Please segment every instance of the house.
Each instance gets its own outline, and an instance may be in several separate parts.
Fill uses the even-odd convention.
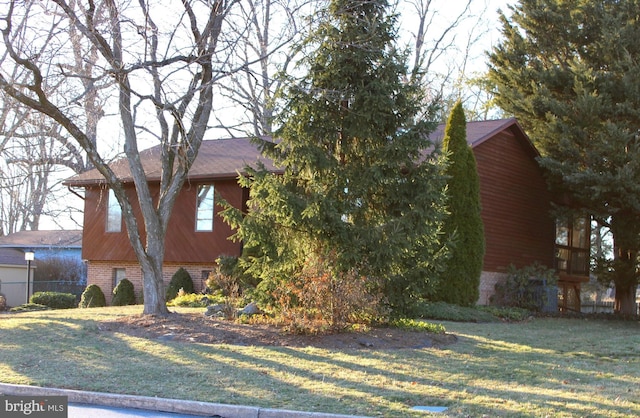
[[[69,258],[80,260],[82,244],[82,231],[78,230],[54,231],[46,231],[22,231],[0,237],[0,293],[6,297],[8,306],[18,306],[25,303],[28,299],[27,290],[30,296],[34,293],[34,276],[39,262],[54,258]],[[29,289],[27,287],[27,276],[30,276]]]
[[[196,290],[204,289],[206,279],[215,266],[215,260],[222,255],[239,256],[242,244],[228,240],[233,231],[220,217],[214,216],[215,200],[218,195],[236,207],[243,207],[248,198],[248,191],[241,188],[237,182],[238,175],[248,165],[255,165],[260,161],[270,170],[275,170],[270,161],[261,156],[255,145],[247,138],[204,141],[190,170],[188,179],[176,200],[166,234],[164,277],[166,284],[180,267],[187,270],[193,279]],[[138,294],[142,289],[142,273],[126,233],[115,197],[108,189],[102,176],[95,169],[72,177],[64,182],[68,187],[84,188],[84,223],[82,257],[87,261],[88,284],[97,284],[103,291],[109,303],[112,291],[120,280],[126,278],[132,282]],[[158,194],[160,176],[160,164],[159,147],[154,147],[139,153],[153,193]],[[121,160],[111,167],[119,177],[124,179],[126,188],[138,217],[141,211],[136,207],[135,191],[126,161]]]
[[[509,264],[520,268],[536,263],[558,270],[561,293],[560,307],[564,309],[572,308],[579,311],[580,283],[588,281],[589,267],[589,243],[590,225],[587,217],[577,217],[570,219],[554,219],[552,212],[552,203],[564,204],[549,192],[542,170],[535,159],[540,155],[514,117],[509,119],[467,122],[467,141],[471,147],[476,160],[480,186],[481,214],[485,231],[485,252],[478,304],[488,304],[496,283],[504,278]],[[435,143],[440,142],[444,136],[444,124],[430,136]]]
[[[552,197],[547,189],[543,174],[536,161],[538,153],[515,119],[467,123],[467,136],[476,158],[480,180],[482,215],[485,227],[486,247],[479,303],[487,304],[497,281],[503,278],[509,265],[521,267],[537,262],[550,267],[557,266],[556,222],[551,213]],[[229,241],[232,230],[217,216],[213,215],[215,192],[235,207],[244,207],[249,193],[237,184],[238,173],[247,165],[262,161],[270,170],[275,170],[270,161],[261,156],[256,147],[246,138],[204,141],[185,185],[177,199],[167,232],[164,275],[166,283],[181,266],[191,273],[197,290],[202,288],[219,255],[240,255],[242,244]],[[108,298],[118,281],[125,277],[132,281],[137,289],[141,289],[141,272],[121,221],[117,205],[104,180],[95,169],[66,180],[66,186],[85,189],[85,204],[83,242],[83,257],[88,263],[88,282],[98,284]],[[139,153],[152,188],[157,192],[159,180],[159,151],[157,147]],[[135,194],[126,164],[119,163],[113,166],[115,172],[126,181],[127,189],[133,199]],[[431,135],[436,142],[442,138],[444,125]],[[574,248],[567,244],[565,249],[570,253]],[[568,232],[572,226],[567,224],[563,231]]]

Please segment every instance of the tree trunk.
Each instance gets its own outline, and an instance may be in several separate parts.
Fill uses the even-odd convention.
[[[144,263],[141,263],[143,278],[143,287],[144,303],[143,314],[148,315],[155,315],[164,316],[169,314],[166,304],[165,297],[165,288],[162,270],[162,265],[158,266],[154,266],[154,261],[146,259]]]
[[[615,312],[626,315],[635,315],[636,311],[635,296],[638,283],[638,256],[639,254],[638,245],[640,238],[640,223],[636,216],[621,211],[612,217],[611,225],[611,229],[614,241],[614,270],[613,274],[615,287],[615,297],[614,308]]]
[[[615,269],[614,276],[615,291],[614,312],[627,315],[636,315],[636,306],[635,299],[637,283],[636,267],[637,251],[633,251],[634,257],[630,259],[626,258],[617,258],[614,262]]]
[[[166,306],[163,272],[165,242],[166,220],[163,228],[161,219],[167,219],[171,209],[167,207],[164,216],[154,210],[153,202],[149,195],[148,188],[144,189],[147,184],[144,176],[131,170],[140,177],[137,179],[140,186],[136,188],[138,202],[143,214],[146,241],[143,245],[137,219],[127,195],[122,187],[115,187],[114,192],[119,198],[123,211],[123,219],[125,223],[129,240],[142,270],[144,305],[143,314],[148,315],[167,316],[169,312]]]
[[[208,128],[213,105],[213,86],[220,81],[219,74],[230,64],[217,61],[217,47],[223,23],[230,9],[237,1],[214,0],[204,9],[192,1],[181,1],[183,10],[177,19],[159,19],[166,27],[156,26],[146,2],[139,2],[137,8],[128,2],[108,1],[98,7],[83,7],[73,2],[58,0],[53,2],[12,2],[2,17],[1,35],[4,46],[0,76],[0,89],[24,105],[51,118],[73,137],[84,153],[62,135],[64,148],[62,155],[75,155],[78,163],[82,163],[83,157],[104,176],[106,185],[114,191],[120,205],[130,241],[143,273],[144,314],[167,315],[162,269],[164,257],[166,228],[178,193],[182,187]],[[104,108],[119,109],[120,123],[118,133],[124,137],[124,150],[135,189],[139,211],[134,210],[133,193],[97,148],[97,125]],[[162,146],[160,184],[157,194],[152,194],[140,156],[138,141],[141,123],[145,125],[143,135],[157,138]],[[136,16],[144,16],[145,25],[128,24]],[[51,85],[68,86],[67,90],[44,91]],[[48,26],[54,28],[48,36],[42,36],[42,29]],[[182,56],[181,48],[193,49],[195,53]],[[39,57],[57,56],[53,63]],[[156,123],[148,119],[155,108]],[[18,82],[12,77],[16,74],[24,74]],[[107,131],[105,141],[114,136]],[[77,109],[85,109],[85,115],[80,115]],[[134,81],[135,87],[131,87],[130,76]],[[147,238],[142,244],[141,234]],[[5,57],[9,62],[5,70]]]
[[[636,302],[636,285],[623,286],[619,286],[616,284],[615,300],[614,307],[614,312],[627,315],[635,315],[637,311]]]

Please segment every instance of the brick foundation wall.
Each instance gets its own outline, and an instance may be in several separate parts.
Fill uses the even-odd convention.
[[[93,261],[88,264],[88,284],[95,284],[99,286],[104,293],[108,305],[110,305],[113,293],[114,285],[114,268],[124,268],[126,271],[125,277],[133,283],[136,294],[138,295],[142,294],[142,272],[137,262],[124,262],[118,263]],[[197,292],[204,290],[206,278],[202,277],[202,271],[211,271],[215,268],[215,264],[165,264],[163,270],[165,285],[168,285],[174,273],[181,267],[185,268],[190,274],[194,283],[194,287]],[[494,294],[495,284],[507,277],[505,273],[483,271],[480,280],[479,297],[477,303],[479,305],[488,305],[490,296]]]
[[[87,285],[94,284],[99,286],[105,295],[107,305],[110,305],[113,294],[114,284],[114,269],[118,268],[125,269],[125,277],[133,284],[136,295],[141,295],[143,291],[142,282],[142,270],[137,262],[106,262],[92,261],[88,263],[87,280]],[[215,264],[174,264],[168,263],[163,266],[164,284],[168,285],[174,273],[181,267],[188,271],[193,279],[194,287],[197,293],[205,289],[205,285],[206,277],[203,278],[203,271],[211,271],[215,268]]]
[[[506,279],[507,274],[505,273],[483,271],[480,278],[479,297],[477,304],[480,305],[488,305],[490,302],[490,296],[494,294],[495,290],[495,284]]]

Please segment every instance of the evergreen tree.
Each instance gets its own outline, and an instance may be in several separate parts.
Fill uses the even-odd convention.
[[[484,255],[484,230],[480,212],[479,179],[474,155],[466,139],[466,121],[462,105],[459,101],[453,108],[446,126],[443,142],[443,150],[448,153],[448,164],[446,172],[448,179],[448,209],[450,213],[444,224],[445,235],[452,243],[450,256],[441,275],[436,299],[450,303],[465,306],[474,305],[479,296],[479,287]]]
[[[638,259],[640,252],[640,92],[640,5],[638,0],[600,1],[521,0],[513,9],[511,19],[501,15],[503,39],[490,55],[489,79],[496,86],[496,102],[505,110],[515,115],[543,154],[541,164],[548,172],[550,185],[557,194],[569,197],[572,208],[593,215],[610,226],[614,242],[614,257],[609,276],[616,285],[616,309],[631,315],[635,310],[635,294],[638,283]]]
[[[272,289],[297,276],[309,260],[322,260],[333,278],[352,272],[373,282],[381,281],[387,300],[395,309],[404,310],[417,298],[432,290],[433,275],[443,251],[439,238],[444,211],[444,183],[442,158],[424,150],[433,149],[427,138],[434,125],[422,115],[420,91],[416,85],[403,82],[406,74],[405,57],[396,50],[396,17],[387,13],[387,1],[333,0],[315,29],[300,47],[307,53],[299,66],[307,72],[302,78],[288,80],[276,143],[263,142],[263,149],[285,172],[275,177],[261,170],[254,171],[244,184],[251,187],[250,212],[244,219],[227,212],[227,219],[239,229],[237,237],[244,241],[246,257],[242,261],[247,268],[263,278],[262,287]]]

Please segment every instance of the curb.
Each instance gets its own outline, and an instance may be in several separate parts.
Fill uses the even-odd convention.
[[[0,394],[23,396],[67,396],[70,403],[75,403],[124,408],[128,408],[193,415],[210,416],[217,415],[226,418],[367,418],[359,416],[311,412],[271,409],[265,408],[204,402],[140,396],[72,390],[0,383]]]

